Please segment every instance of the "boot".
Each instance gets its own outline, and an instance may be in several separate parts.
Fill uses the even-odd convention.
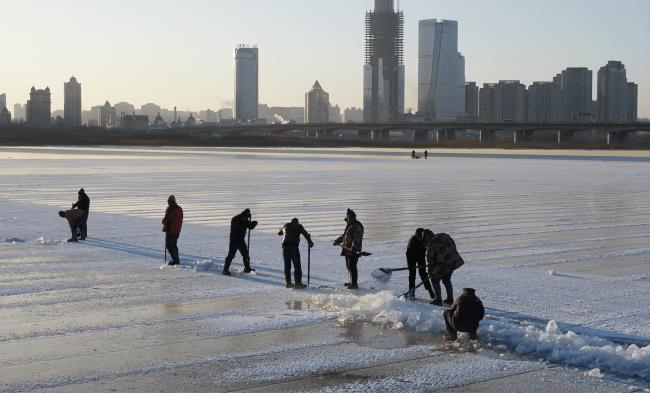
[[[435,299],[436,297],[434,291],[432,289],[428,289],[428,293],[429,293],[431,299]]]
[[[457,339],[457,333],[450,333],[446,335],[445,334],[444,339],[447,341],[456,341]]]
[[[350,272],[351,282],[349,286],[347,286],[347,289],[351,290],[355,290],[358,289],[357,281],[358,277],[358,271],[354,272]]]
[[[80,233],[80,240],[85,240],[87,236],[87,229],[84,225],[79,231]]]
[[[303,284],[302,281],[302,272],[298,271],[295,271],[294,274],[295,280],[295,284],[294,288],[297,289],[303,289],[307,288],[307,285]]]
[[[256,270],[251,268],[250,265],[250,259],[246,259],[245,261],[244,259],[244,273],[250,273],[256,271]]]
[[[231,262],[225,261],[223,269],[222,274],[230,277],[231,273],[229,270],[231,263]]]
[[[77,232],[76,230],[72,230],[71,233],[72,234],[71,238],[66,241],[68,242],[78,242],[77,237]]]
[[[349,287],[351,283],[349,282],[347,282],[343,284],[345,287]]]
[[[444,301],[443,299],[443,303],[446,305],[451,306],[453,304],[453,300],[449,299],[445,299]]]
[[[284,271],[286,284],[285,288],[293,288],[294,286],[291,279],[291,272],[289,271]]]
[[[441,307],[443,303],[442,302],[441,300],[437,299],[434,299],[428,303],[435,306],[437,306]]]
[[[172,257],[172,261],[169,262],[169,265],[179,265],[180,263],[178,252],[178,250],[175,250],[171,251],[170,249],[170,256]]]
[[[478,335],[477,337],[476,331],[474,331],[469,333],[469,339],[472,340],[478,340]]]

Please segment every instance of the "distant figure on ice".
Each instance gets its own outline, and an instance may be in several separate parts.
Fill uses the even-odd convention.
[[[85,220],[87,217],[86,211],[79,209],[74,210],[60,211],[58,213],[60,217],[67,219],[70,227],[72,236],[66,241],[71,242],[78,242],[77,237],[78,230],[81,225],[85,224]],[[85,235],[82,234],[81,240],[85,240]]]
[[[469,333],[469,337],[472,341],[478,339],[476,332],[479,326],[479,321],[483,319],[484,315],[484,307],[481,301],[476,295],[474,289],[470,288],[464,288],[462,294],[455,301],[449,310],[443,312],[446,328],[449,334],[444,337],[447,341],[453,341],[457,340],[457,332],[465,332]]]
[[[77,208],[85,212],[85,220],[83,225],[79,227],[78,236],[84,240],[87,236],[87,221],[88,217],[90,200],[82,187],[78,192],[78,201],[72,205],[72,209]]]
[[[424,152],[424,158],[427,159],[428,153],[426,149]]]
[[[415,153],[414,149],[411,153],[411,158],[414,159],[415,159]]]
[[[181,207],[177,205],[174,195],[168,197],[168,207],[166,210],[165,216],[162,221],[163,227],[163,232],[166,232],[166,247],[172,259],[167,265],[176,265],[180,264],[179,255],[179,251],[177,245],[182,226],[183,218],[183,211]]]
[[[362,242],[364,231],[363,225],[356,219],[356,213],[348,208],[345,220],[347,224],[343,235],[338,238],[334,241],[334,245],[341,245],[343,249],[340,256],[345,256],[346,265],[349,274],[350,282],[344,284],[348,289],[353,290],[358,289],[358,272],[357,265],[362,249]]]
[[[446,291],[447,297],[444,301],[445,304],[451,305],[453,301],[453,287],[451,281],[452,272],[457,269],[465,263],[458,253],[454,241],[448,234],[442,233],[435,234],[429,230],[425,230],[423,234],[424,240],[427,247],[427,262],[429,275],[436,298],[429,303],[438,306],[442,306],[440,281],[444,284]]]
[[[423,284],[432,299],[436,297],[431,286],[426,269],[426,247],[423,243],[423,228],[418,228],[413,236],[409,240],[406,252],[407,264],[409,268],[409,291],[415,287],[416,275],[416,265],[417,265],[420,277],[424,284]],[[412,292],[409,296],[409,300],[414,300],[415,296]]]
[[[250,266],[250,260],[248,248],[245,240],[245,236],[248,230],[253,230],[259,222],[255,221],[251,221],[251,213],[249,209],[245,209],[242,213],[233,217],[231,220],[231,226],[229,247],[229,251],[225,261],[222,274],[227,275],[231,275],[229,270],[231,263],[235,256],[238,249],[243,258],[244,273],[249,273],[253,271]]]
[[[293,218],[290,222],[284,225],[278,233],[279,236],[284,236],[282,243],[284,263],[284,271],[286,283],[286,288],[303,289],[307,287],[302,281],[301,259],[299,247],[301,233],[308,242],[310,249],[314,244],[309,235],[297,218]],[[291,270],[292,260],[294,268],[295,285],[291,283]]]

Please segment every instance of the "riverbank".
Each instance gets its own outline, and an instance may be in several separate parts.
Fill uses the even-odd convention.
[[[628,144],[608,145],[605,137],[578,138],[573,142],[560,144],[549,140],[542,140],[535,142],[513,143],[511,136],[495,142],[482,142],[472,139],[441,141],[432,140],[421,142],[416,142],[400,139],[383,140],[342,138],[338,139],[324,139],[308,138],[285,135],[228,135],[221,137],[202,137],[168,134],[159,135],[122,133],[109,130],[93,130],[86,132],[79,132],[62,129],[47,129],[13,126],[0,128],[0,146],[102,146],[106,145],[119,146],[169,146],[202,147],[314,147],[341,148],[393,148],[422,150],[435,148],[444,149],[480,149],[491,150],[495,149],[518,150],[523,149],[560,150],[650,150],[650,138],[646,136],[630,136]]]

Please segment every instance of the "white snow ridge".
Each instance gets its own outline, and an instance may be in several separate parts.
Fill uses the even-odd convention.
[[[511,323],[506,317],[496,322],[487,318],[481,321],[478,333],[481,342],[497,342],[521,355],[530,355],[536,358],[543,357],[550,361],[568,365],[602,369],[621,374],[646,378],[650,378],[650,345],[640,348],[635,345],[618,345],[609,340],[569,331],[563,334],[555,321],[550,321],[544,330],[529,324],[523,326]],[[316,295],[306,300],[338,315],[339,322],[366,321],[393,329],[402,329],[409,328],[418,331],[445,332],[442,308],[434,307],[400,299],[387,290],[377,294],[358,296],[351,294]]]

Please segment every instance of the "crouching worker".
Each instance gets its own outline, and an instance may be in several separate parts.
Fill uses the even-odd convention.
[[[301,224],[297,218],[293,218],[290,223],[285,224],[282,229],[278,232],[278,236],[284,236],[282,244],[284,263],[284,271],[286,283],[286,288],[304,289],[308,286],[302,283],[302,276],[300,252],[299,248],[300,236],[302,234],[308,242],[308,246],[312,248],[314,244],[311,240],[310,236]],[[293,260],[295,284],[292,284],[291,275],[291,266]]]
[[[469,333],[469,337],[472,341],[478,339],[476,332],[479,326],[479,321],[483,319],[484,315],[484,307],[481,301],[476,295],[474,289],[470,288],[464,288],[462,294],[455,301],[449,310],[443,312],[446,328],[449,334],[444,337],[447,341],[453,341],[457,340],[457,332],[464,332]]]
[[[71,230],[72,237],[66,241],[70,242],[77,242],[77,234],[80,227],[86,224],[87,215],[85,211],[80,209],[73,209],[75,210],[59,211],[59,216],[67,219]],[[85,235],[82,231],[81,236],[81,240],[85,240]]]
[[[165,216],[162,221],[163,227],[163,232],[166,232],[166,236],[165,240],[167,249],[172,259],[167,265],[180,265],[179,252],[177,244],[182,227],[183,217],[183,211],[181,207],[177,205],[174,195],[168,197],[168,207],[166,210]]]

